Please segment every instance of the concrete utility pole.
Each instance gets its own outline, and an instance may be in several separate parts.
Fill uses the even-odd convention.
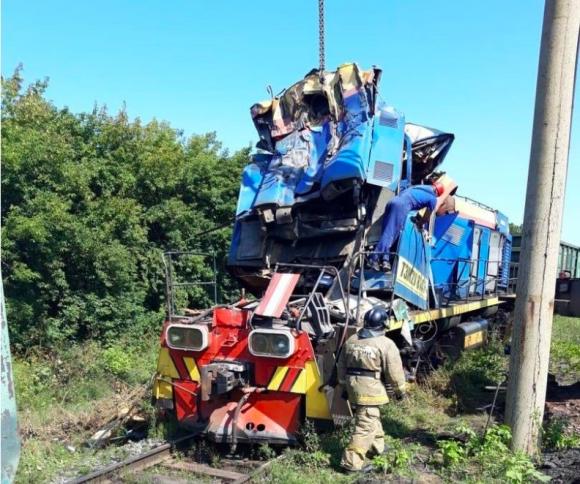
[[[526,198],[521,254],[518,277],[506,411],[506,419],[512,430],[512,448],[533,455],[537,453],[545,403],[553,314],[558,251],[565,192],[580,22],[580,0],[546,0],[542,33],[532,140]]]

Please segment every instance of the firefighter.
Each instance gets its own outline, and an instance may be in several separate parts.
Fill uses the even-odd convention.
[[[384,433],[380,418],[380,407],[390,401],[384,384],[391,385],[398,400],[404,397],[406,384],[404,370],[398,348],[392,340],[385,336],[385,323],[388,317],[386,309],[381,306],[375,306],[364,315],[364,327],[348,339],[339,357],[338,370],[339,383],[345,386],[350,404],[355,408],[355,428],[349,444],[343,453],[341,465],[346,471],[370,470],[371,466],[365,466],[365,460],[368,452],[372,451],[375,456],[384,453]]]

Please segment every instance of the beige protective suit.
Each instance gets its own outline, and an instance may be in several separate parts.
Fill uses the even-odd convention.
[[[371,449],[376,456],[384,451],[384,433],[380,418],[380,406],[388,403],[389,399],[384,384],[391,384],[396,393],[401,394],[405,391],[405,376],[399,350],[393,341],[379,332],[377,336],[363,337],[373,333],[363,329],[348,339],[340,355],[338,366],[338,379],[346,388],[351,405],[355,406],[355,428],[349,444],[344,451],[341,464],[346,469],[355,471],[363,468],[367,454]]]

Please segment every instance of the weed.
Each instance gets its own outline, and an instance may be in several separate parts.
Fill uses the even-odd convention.
[[[553,328],[551,344],[550,361],[550,372],[555,375],[559,383],[567,385],[572,384],[580,380],[580,318],[567,317],[555,314],[553,322]]]
[[[533,463],[528,456],[519,452],[512,452],[509,447],[511,436],[509,428],[503,425],[497,425],[489,428],[487,432],[481,436],[464,427],[459,429],[467,438],[466,442],[451,440],[437,443],[443,458],[443,466],[449,470],[454,479],[459,478],[458,473],[464,476],[469,472],[469,465],[474,466],[478,469],[478,478],[485,481],[500,480],[511,483],[518,483],[534,481],[547,481],[547,477],[536,470]],[[460,469],[459,464],[466,464]]]
[[[106,370],[110,371],[114,375],[120,378],[123,378],[130,374],[132,369],[132,359],[126,348],[122,348],[119,346],[113,346],[106,349],[102,354],[102,363]]]
[[[330,464],[330,455],[322,450],[318,450],[311,452],[302,451],[298,450],[291,450],[288,454],[291,459],[296,465],[305,467],[315,469],[326,467]]]
[[[260,460],[270,460],[276,457],[276,451],[266,443],[264,443],[260,445],[256,451],[256,457]]]
[[[398,474],[403,474],[408,472],[414,458],[417,446],[405,446],[399,439],[387,438],[386,452],[373,458],[372,463],[375,469],[376,470],[384,474],[389,474],[393,473]]]
[[[95,468],[107,463],[111,460],[119,461],[126,457],[125,451],[117,447],[111,447],[95,453],[89,449],[76,446],[76,450],[72,452],[61,442],[49,442],[31,439],[25,442],[23,446],[15,483],[30,484],[57,481],[68,481],[74,474],[81,475],[86,474]]]
[[[489,393],[484,391],[485,385],[494,385],[503,380],[507,364],[507,360],[504,355],[500,340],[492,339],[485,347],[462,353],[459,359],[446,364],[436,372],[430,380],[434,388],[456,402],[456,411],[473,411],[483,403],[490,403]]]
[[[82,458],[91,464],[95,459],[80,446],[97,429],[118,412],[120,404],[125,406],[127,397],[132,394],[128,384],[145,383],[154,370],[158,344],[156,338],[146,338],[136,346],[130,347],[119,342],[117,348],[124,348],[131,360],[129,364],[121,357],[118,349],[113,351],[103,350],[98,344],[92,343],[56,349],[51,353],[30,352],[25,361],[16,357],[13,365],[16,388],[16,398],[19,409],[19,421],[23,443],[22,453],[17,478],[17,482],[34,482],[35,473],[49,479],[63,470],[74,466],[77,472],[88,470],[74,463]],[[61,442],[66,442],[78,449],[71,453]],[[152,410],[144,400],[143,406],[146,413],[150,414]],[[106,359],[109,369],[103,362],[105,352],[110,358]]]
[[[443,459],[443,465],[447,467],[454,467],[464,462],[466,455],[466,450],[464,446],[459,442],[454,440],[446,440],[444,441],[438,441],[437,444],[438,449],[441,451]]]
[[[317,432],[313,422],[308,419],[304,424],[301,429],[300,436],[304,447],[307,452],[314,452],[320,450],[321,444],[320,436]]]
[[[294,458],[287,458],[273,463],[269,472],[256,478],[255,482],[261,483],[288,484],[339,484],[352,482],[360,476],[340,474],[330,469],[324,467],[310,468],[298,467]],[[287,451],[285,455],[291,456],[295,451]]]
[[[580,447],[580,434],[576,432],[566,432],[566,421],[562,419],[553,419],[543,427],[542,442],[544,448],[548,450],[558,450],[570,448]]]

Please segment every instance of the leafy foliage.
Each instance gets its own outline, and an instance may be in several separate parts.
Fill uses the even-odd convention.
[[[511,433],[508,427],[504,425],[493,425],[483,435],[479,435],[468,427],[462,426],[456,430],[465,437],[464,441],[452,440],[438,441],[438,447],[443,459],[443,467],[454,472],[454,479],[469,477],[470,468],[462,464],[468,463],[479,468],[480,476],[484,482],[491,482],[496,480],[512,483],[518,483],[538,481],[544,482],[550,479],[535,469],[533,462],[523,453],[511,451],[509,446],[511,439]]]
[[[22,351],[31,346],[49,346],[73,339],[95,339],[110,341],[122,334],[142,335],[145,330],[160,324],[163,308],[163,274],[161,253],[166,250],[215,250],[219,261],[223,260],[229,243],[231,229],[219,230],[199,239],[196,234],[229,222],[233,218],[241,169],[247,161],[248,149],[231,155],[222,149],[214,134],[196,135],[187,138],[166,123],[155,121],[143,125],[139,119],[131,121],[123,110],[114,116],[96,107],[89,113],[73,114],[67,108],[59,109],[45,98],[46,80],[24,87],[21,72],[18,68],[12,77],[2,80],[2,232],[3,270],[12,341],[16,349]],[[211,303],[211,296],[198,288],[189,300],[202,307]],[[233,286],[227,277],[220,277],[219,290],[224,298],[229,297]],[[193,276],[212,269],[206,264],[196,264]]]
[[[393,473],[402,474],[408,473],[418,447],[417,445],[404,445],[401,440],[386,436],[386,452],[380,455],[374,456],[372,463],[375,470],[385,474],[389,474]]]
[[[544,448],[550,450],[560,450],[570,448],[575,448],[580,447],[580,433],[567,429],[568,426],[566,421],[561,418],[555,418],[544,425],[542,437],[542,443]]]
[[[580,379],[580,321],[576,318],[555,315],[554,320],[550,356],[550,372],[557,376],[557,379],[560,384],[571,385]]]
[[[448,362],[435,377],[429,381],[434,387],[441,383],[448,387],[442,391],[449,396],[453,396],[457,402],[457,411],[473,411],[484,401],[489,399],[489,393],[484,390],[485,385],[496,385],[504,380],[507,363],[501,342],[497,339],[492,338],[485,347],[463,352],[458,360]]]

